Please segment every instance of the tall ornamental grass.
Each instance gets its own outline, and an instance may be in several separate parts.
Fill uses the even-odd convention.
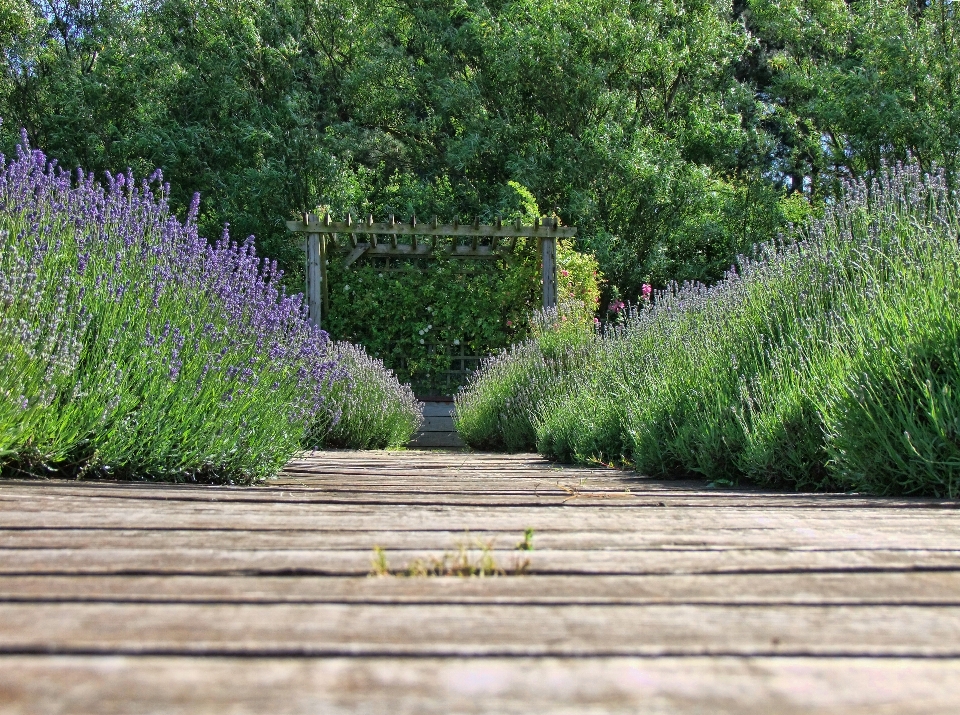
[[[327,395],[327,409],[321,410],[312,426],[307,442],[312,448],[335,447],[358,449],[380,449],[401,447],[408,443],[421,424],[423,417],[423,405],[416,398],[410,385],[400,383],[392,370],[386,368],[382,360],[370,356],[363,347],[346,342],[335,342],[331,352],[349,375],[349,379],[333,382]]]
[[[324,333],[307,322],[301,296],[286,296],[278,286],[277,266],[257,256],[251,239],[237,245],[225,233],[214,246],[196,234],[197,198],[182,223],[171,214],[159,174],[137,185],[131,175],[108,176],[105,186],[79,171],[74,180],[38,151],[29,151],[25,138],[14,160],[0,159],[0,464],[6,472],[37,471],[129,475],[148,478],[253,481],[275,473],[300,446],[317,413],[326,409],[325,397],[343,376]]]
[[[960,235],[956,201],[940,175],[924,176],[915,168],[895,167],[876,182],[851,184],[820,220],[774,244],[761,246],[715,286],[675,285],[652,295],[626,322],[591,340],[588,357],[552,373],[539,367],[545,355],[534,340],[485,365],[457,401],[458,424],[485,426],[462,432],[469,443],[534,448],[551,457],[573,461],[621,461],[656,477],[698,474],[711,480],[750,481],[799,489],[833,489],[956,497],[960,476]],[[536,389],[545,380],[552,389]]]

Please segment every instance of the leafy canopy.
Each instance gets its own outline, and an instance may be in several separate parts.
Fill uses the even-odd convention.
[[[624,298],[636,299],[643,283],[717,279],[739,253],[837,194],[840,180],[875,173],[884,161],[916,156],[925,169],[941,164],[953,186],[960,152],[958,17],[951,0],[404,0],[398,3],[353,0],[6,0],[0,9],[0,145],[11,150],[19,127],[66,165],[102,170],[162,168],[176,188],[172,204],[185,211],[195,190],[207,197],[199,222],[206,235],[216,236],[226,221],[237,235],[257,234],[261,248],[297,277],[300,252],[283,221],[322,203],[336,213],[492,217],[511,208],[514,181],[528,188],[538,205],[581,227],[578,247],[595,253],[604,274]]]

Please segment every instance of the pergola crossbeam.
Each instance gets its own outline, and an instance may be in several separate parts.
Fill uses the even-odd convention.
[[[437,219],[421,224],[414,216],[407,222],[397,222],[392,215],[389,222],[374,223],[371,216],[365,221],[355,222],[349,214],[346,221],[333,221],[329,215],[306,214],[303,221],[289,221],[285,223],[291,232],[305,234],[304,248],[306,255],[306,294],[310,318],[319,327],[328,296],[326,269],[328,256],[335,251],[347,253],[344,265],[349,266],[364,255],[383,257],[429,257],[439,252],[449,258],[476,259],[509,259],[520,237],[537,238],[541,257],[541,272],[543,291],[543,307],[554,308],[557,302],[556,279],[556,239],[571,238],[577,234],[576,227],[561,226],[555,217],[536,218],[532,226],[525,226],[516,221],[511,225],[504,225],[499,216],[494,225],[481,225],[478,220],[462,225],[457,217],[452,224],[440,224]],[[339,233],[348,236],[347,245],[339,246],[337,240]],[[470,238],[462,244],[460,238]],[[425,242],[419,237],[429,237]]]
[[[302,233],[337,234],[368,234],[398,236],[419,236],[498,238],[532,237],[547,238],[573,238],[577,232],[576,227],[558,226],[554,218],[548,217],[541,224],[534,226],[513,226],[442,224],[417,224],[413,226],[408,223],[360,223],[331,221],[327,223],[321,220],[301,221],[289,221],[285,224],[290,231]]]

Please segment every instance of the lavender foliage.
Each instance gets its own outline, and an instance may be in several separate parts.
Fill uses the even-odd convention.
[[[535,448],[537,439],[535,425],[539,406],[549,401],[562,400],[562,396],[569,388],[569,381],[589,368],[597,336],[583,304],[575,301],[562,302],[558,308],[535,311],[530,318],[531,338],[482,361],[480,368],[454,398],[455,406],[454,420],[457,431],[469,446],[479,449],[507,450],[512,452],[527,451]]]
[[[771,244],[758,246],[716,285],[672,285],[641,300],[622,324],[610,327],[589,347],[589,355],[558,369],[533,341],[487,363],[458,402],[458,420],[469,442],[508,444],[512,429],[522,445],[561,460],[620,462],[654,476],[699,476],[728,483],[743,479],[800,489],[851,489],[880,493],[909,493],[956,497],[960,491],[960,281],[960,229],[957,198],[940,174],[924,175],[914,166],[893,166],[872,180],[850,183],[820,219]]]
[[[108,176],[104,185],[78,170],[74,178],[27,144],[25,135],[14,159],[0,158],[0,372],[0,463],[21,468],[179,479],[257,480],[276,472],[300,445],[316,413],[326,410],[329,388],[345,375],[331,354],[328,336],[307,321],[302,297],[283,294],[276,264],[257,256],[252,238],[232,242],[226,229],[214,246],[197,233],[198,196],[182,222],[171,213],[160,172],[139,183],[130,173]]]
[[[382,360],[370,356],[363,347],[346,342],[335,342],[332,349],[333,356],[349,374],[349,380],[331,383],[326,394],[327,409],[317,412],[307,440],[308,445],[315,448],[332,447],[359,449],[378,449],[402,447],[408,443],[423,421],[423,405],[416,398],[410,385],[400,383],[392,370],[386,368]]]

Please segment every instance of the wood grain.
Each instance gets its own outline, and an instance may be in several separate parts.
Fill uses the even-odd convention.
[[[258,529],[118,528],[0,528],[0,549],[157,549],[284,550],[308,549],[321,551],[368,550],[375,545],[391,550],[450,549],[461,543],[472,544],[479,542],[501,549],[513,549],[521,535],[518,531],[486,528],[470,531],[374,528],[369,530],[344,528],[294,529],[279,521],[270,527]],[[681,522],[647,520],[641,530],[599,530],[583,531],[537,528],[533,537],[537,553],[569,550],[619,552],[659,550],[775,549],[810,550],[869,550],[874,549],[949,552],[960,550],[960,535],[948,526],[932,524],[928,529],[902,533],[913,524],[906,522],[899,531],[896,524],[870,528],[852,519],[837,519],[832,529],[817,528],[808,521],[786,522],[782,530],[734,519],[704,524],[698,532],[693,533]]]
[[[448,713],[457,712],[893,713],[960,711],[960,510],[956,501],[707,489],[703,482],[654,480],[601,467],[565,468],[533,456],[420,451],[303,453],[276,479],[257,487],[14,480],[0,481],[0,711],[15,713],[92,712]],[[476,560],[482,544],[505,571],[527,561],[526,575],[477,578],[369,577],[374,545],[383,548],[391,569],[455,552],[461,543]],[[515,550],[527,528],[533,528],[533,551]]]
[[[800,715],[844,713],[848,715],[924,715],[953,713],[960,698],[960,662],[947,660],[723,657],[700,658],[663,658],[517,659],[359,658],[299,659],[261,659],[209,657],[0,657],[0,701],[11,706],[9,713],[101,713],[108,715],[148,712],[159,715],[198,713],[245,715],[317,713],[337,715],[348,713],[415,715],[555,713],[569,715],[588,713],[674,715]]]
[[[807,572],[795,573],[626,576],[545,576],[482,578],[392,578],[293,576],[256,576],[136,575],[10,576],[0,578],[0,602],[22,603],[93,602],[116,603],[305,603],[428,604],[603,605],[693,604],[736,605],[960,605],[960,572]]]
[[[518,560],[529,561],[527,573],[560,575],[577,574],[612,574],[621,575],[762,573],[790,571],[897,571],[960,570],[960,551],[889,550],[885,549],[841,550],[722,549],[712,550],[683,549],[622,552],[592,551],[535,551],[529,554],[494,550],[491,555],[503,569],[513,571]],[[207,574],[360,576],[370,573],[374,541],[368,549],[331,551],[307,549],[297,550],[229,550],[216,547],[192,549],[9,549],[2,552],[1,575],[54,574]],[[455,543],[443,549],[385,550],[391,568],[403,569],[417,559],[426,559],[456,552]]]
[[[491,237],[544,236],[570,238],[576,235],[577,227],[562,227],[549,217],[544,217],[543,223],[536,226],[502,226],[471,224],[442,224],[438,225],[412,224],[400,222],[385,222],[353,223],[348,221],[326,222],[313,214],[306,216],[305,221],[286,221],[288,231],[306,233],[316,232],[327,233],[350,233],[386,235],[407,235],[456,237]]]
[[[516,656],[557,657],[701,655],[896,656],[960,658],[960,606],[716,606],[711,604],[622,606],[475,604],[207,604],[1,603],[0,652],[14,654],[199,654],[273,656],[433,656],[466,657]]]

